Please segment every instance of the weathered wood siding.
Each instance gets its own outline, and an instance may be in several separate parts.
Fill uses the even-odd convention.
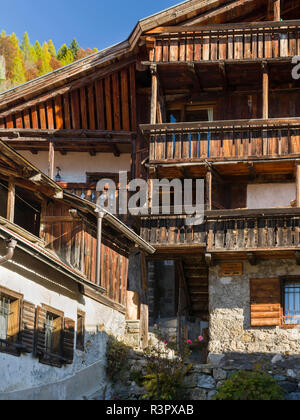
[[[86,220],[74,219],[70,215],[68,206],[53,203],[48,205],[42,217],[42,230],[41,235],[48,248],[55,252],[64,262],[80,272],[92,283],[96,283],[96,265],[97,235],[96,226]],[[101,286],[106,289],[106,296],[115,302],[125,306],[126,302],[127,279],[128,265],[128,258],[125,252],[107,239],[103,230],[102,254],[101,269]]]
[[[67,88],[65,93],[60,94],[55,92],[51,92],[27,103],[4,112],[0,116],[0,128],[39,129],[81,129],[119,131],[136,131],[136,123],[135,84],[135,65],[131,65],[94,81],[84,83],[84,78],[78,88],[73,87]],[[60,92],[64,91],[63,87]]]
[[[153,62],[169,62],[231,60],[248,60],[292,57],[300,53],[300,24],[298,20],[293,22],[286,22],[235,24],[208,26],[200,28],[195,27],[163,28],[157,28],[158,34],[152,33],[148,43],[153,43],[153,47],[150,48],[149,59]]]

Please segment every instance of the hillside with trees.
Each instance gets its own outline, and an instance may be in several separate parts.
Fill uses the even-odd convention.
[[[96,49],[82,49],[75,38],[72,42],[68,47],[65,43],[57,51],[52,41],[45,42],[41,45],[37,40],[32,46],[27,31],[20,42],[15,34],[8,35],[2,30],[0,37],[0,92],[4,91],[38,77],[83,58],[97,51]]]

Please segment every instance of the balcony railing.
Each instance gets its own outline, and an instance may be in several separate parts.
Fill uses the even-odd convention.
[[[286,157],[300,154],[300,118],[290,119],[246,120],[188,123],[160,124],[152,125],[141,125],[142,132],[149,138],[150,148],[149,163],[162,163],[186,161],[203,161],[203,159],[231,160],[263,158]]]
[[[187,216],[151,216],[142,218],[141,232],[141,236],[154,246],[164,246],[181,247],[185,245],[194,246],[205,248],[207,252],[227,252],[240,251],[249,252],[262,250],[267,251],[300,250],[300,209],[296,208],[286,208],[284,209],[252,210],[227,210],[206,212],[205,221],[200,225],[186,225]]]
[[[149,61],[154,63],[173,62],[217,61],[273,59],[292,57],[300,54],[300,20],[295,21],[275,22],[263,22],[239,24],[232,24],[196,27],[177,27],[159,28],[148,34],[154,44],[150,51]]]

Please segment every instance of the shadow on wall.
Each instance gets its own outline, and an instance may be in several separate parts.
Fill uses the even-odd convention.
[[[7,345],[5,350],[2,346],[2,351],[16,355],[17,352],[20,357],[16,357],[10,356],[9,367],[11,374],[15,371],[16,382],[20,383],[20,369],[24,366],[24,374],[30,374],[39,376],[43,375],[43,384],[26,389],[12,392],[9,391],[0,393],[0,400],[75,400],[90,399],[92,395],[96,394],[99,399],[106,399],[111,398],[113,391],[112,385],[106,374],[106,350],[108,341],[110,336],[106,332],[102,331],[94,334],[86,333],[86,337],[84,351],[79,351],[73,347],[74,351],[74,359],[72,365],[67,365],[61,356],[49,355],[46,350],[36,355],[36,350],[31,354],[25,354],[25,350],[22,347],[16,348],[16,343],[12,343],[13,339],[9,340],[9,344],[5,344],[5,340],[2,340],[0,346]],[[54,366],[59,362],[61,364],[60,368]],[[42,364],[36,363],[39,358]],[[58,372],[61,374],[58,380]],[[51,359],[53,364],[51,367]]]

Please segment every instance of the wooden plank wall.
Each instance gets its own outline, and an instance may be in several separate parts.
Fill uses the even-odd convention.
[[[39,129],[81,129],[119,131],[136,131],[135,80],[135,66],[131,65],[105,77],[86,84],[81,87],[56,96],[53,92],[48,94],[49,99],[41,101],[38,99],[22,106],[0,114],[0,128]]]
[[[96,263],[97,237],[96,227],[86,222],[79,219],[78,220],[70,218],[69,207],[56,203],[49,203],[42,217],[42,228],[41,236],[48,248],[55,252],[65,263],[76,269],[80,272],[92,283],[96,283]],[[106,289],[105,295],[115,302],[120,304],[126,306],[127,277],[128,271],[128,259],[125,254],[103,238],[102,249],[101,274],[101,286]]]

